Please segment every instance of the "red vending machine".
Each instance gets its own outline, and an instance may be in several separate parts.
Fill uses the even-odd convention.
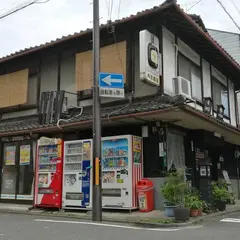
[[[43,137],[38,140],[36,160],[36,164],[35,187],[35,194],[34,203],[35,207],[52,208],[61,208],[62,198],[62,180],[63,158],[63,143],[62,139],[50,138]]]

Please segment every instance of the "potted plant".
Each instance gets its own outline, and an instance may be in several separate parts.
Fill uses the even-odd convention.
[[[191,217],[195,217],[199,216],[199,210],[202,209],[202,203],[199,197],[195,196],[190,196],[190,200],[188,205],[190,208],[190,213]]]
[[[204,207],[206,207],[206,203],[207,204],[205,201],[201,200],[200,201],[200,208],[198,210],[198,216],[202,216]]]
[[[179,202],[179,206],[174,209],[174,215],[176,220],[181,221],[185,221],[189,220],[190,216],[190,209],[189,205],[187,201],[188,191],[187,185],[185,179],[185,169],[178,169],[176,172],[176,179],[177,177],[176,184],[176,192],[175,190],[176,198],[177,198]]]
[[[174,209],[178,206],[179,200],[177,199],[176,190],[176,177],[174,173],[170,173],[166,178],[164,185],[161,187],[161,191],[165,201],[164,200],[165,215],[168,217],[174,217]]]
[[[231,194],[228,191],[226,181],[222,180],[221,180],[217,182],[212,182],[212,194],[213,202],[216,208],[220,211],[224,211],[226,209],[226,205],[230,198],[231,198]]]

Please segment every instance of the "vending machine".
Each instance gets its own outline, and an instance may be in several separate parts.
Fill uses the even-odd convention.
[[[36,170],[35,189],[35,193],[34,204],[36,207],[53,208],[61,208],[62,200],[62,179],[63,157],[63,143],[62,139],[50,138],[43,137],[38,140],[36,159]]]
[[[92,176],[91,172],[92,158],[92,140],[80,140],[76,141],[66,141],[64,144],[64,152],[63,175],[63,184],[62,207],[65,209],[87,209],[91,208],[91,204],[92,200],[91,198],[92,194]]]
[[[106,137],[102,138],[102,208],[123,209],[131,210],[138,208],[138,201],[136,189],[137,182],[142,179],[142,171],[143,173],[142,162],[143,159],[142,154],[142,138],[140,137],[129,135],[121,135],[123,136]]]

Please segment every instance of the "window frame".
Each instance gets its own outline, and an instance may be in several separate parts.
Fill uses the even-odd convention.
[[[228,112],[228,116],[226,113],[226,109],[224,109],[224,115],[223,113],[224,118],[229,119],[230,119],[230,107],[229,98],[229,94],[228,79],[227,80],[227,85],[226,85],[219,80],[211,74],[211,80],[212,92],[212,96],[213,112],[216,113],[217,113],[217,111],[214,101],[214,81],[221,86],[227,90],[227,96]]]
[[[126,41],[126,80],[127,80],[124,86],[125,94],[127,93],[131,93],[133,91],[134,87],[134,73],[135,75],[134,68],[134,57],[135,45],[134,45],[136,37],[135,37],[134,33],[129,33],[126,38],[125,36],[120,36],[120,37],[116,39],[112,38],[113,39],[108,39],[99,47],[106,47],[110,45],[120,43],[118,42]],[[78,97],[78,101],[90,100],[93,96],[93,90],[91,87],[90,89],[86,89],[81,91],[77,91]],[[80,53],[85,51],[92,50],[92,48],[89,49],[79,50],[75,54]]]
[[[181,52],[179,50],[178,54],[178,58],[177,61],[178,59],[177,69],[178,75],[181,76],[180,73],[180,59],[181,57],[185,59],[188,62],[194,67],[195,67],[199,70],[200,74],[201,88],[201,100],[194,96],[193,95],[193,87],[192,87],[193,85],[191,77],[192,72],[190,67],[190,69],[189,73],[190,77],[190,79],[188,79],[191,83],[191,93],[192,99],[196,101],[196,103],[201,104],[199,105],[203,105],[203,85],[202,68],[201,62],[200,60],[200,65],[197,64]],[[183,75],[182,77],[184,77]]]
[[[35,67],[28,67],[30,66],[24,67],[29,69],[28,80],[27,100],[28,101],[24,104],[20,104],[18,105],[1,108],[0,109],[0,113],[16,112],[21,111],[34,109],[38,107],[39,103],[39,96],[41,77],[41,68],[39,63],[37,63]],[[34,103],[29,103],[29,95],[28,97],[29,92],[31,92],[29,81],[30,81],[30,77],[34,77],[32,76],[36,76],[36,94],[37,92],[36,98],[36,102]],[[24,69],[25,68],[18,68],[20,69],[15,69],[11,71],[4,71],[3,75],[4,74],[6,74]]]

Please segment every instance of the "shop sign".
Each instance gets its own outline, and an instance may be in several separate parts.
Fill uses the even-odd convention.
[[[39,140],[38,145],[54,145],[61,144],[61,141],[63,140],[55,138],[41,137]]]
[[[145,82],[151,85],[158,86],[160,85],[161,65],[161,57],[159,51],[159,41],[158,37],[151,33],[147,30],[142,30],[139,34],[140,44],[139,42],[140,48],[139,46],[140,54],[140,77],[141,81]]]
[[[29,135],[24,135],[20,136],[16,136],[8,137],[3,137],[1,138],[2,142],[16,142],[20,141],[29,140],[31,139],[31,136]]]

